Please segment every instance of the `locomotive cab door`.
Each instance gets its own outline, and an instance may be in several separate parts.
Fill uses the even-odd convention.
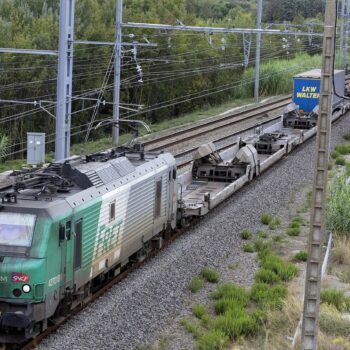
[[[71,218],[68,218],[64,221],[60,222],[59,227],[60,244],[61,252],[61,272],[62,284],[64,287],[64,292],[71,290],[73,286],[73,241],[72,222]]]

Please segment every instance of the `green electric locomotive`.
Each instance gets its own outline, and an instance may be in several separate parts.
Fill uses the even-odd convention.
[[[159,246],[162,241],[162,232],[176,225],[177,196],[176,165],[173,155],[124,149],[115,151],[109,151],[85,157],[74,157],[32,172],[17,172],[11,185],[1,189],[0,218],[0,343],[18,343],[32,337],[46,328],[50,322],[68,313],[73,307],[89,298],[94,288],[109,277],[118,274],[131,259],[137,259],[155,244]]]

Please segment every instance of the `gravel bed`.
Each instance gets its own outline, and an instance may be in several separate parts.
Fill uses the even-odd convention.
[[[217,208],[186,234],[177,240],[153,259],[105,294],[101,298],[78,315],[74,317],[41,343],[38,349],[119,349],[137,349],[139,345],[149,341],[154,342],[171,324],[172,320],[182,313],[191,296],[187,286],[191,278],[199,273],[202,267],[207,265],[218,270],[237,283],[249,286],[258,267],[254,255],[241,252],[244,243],[239,237],[240,231],[246,228],[254,230],[260,227],[260,215],[264,212],[269,212],[275,215],[283,216],[288,215],[288,204],[295,190],[300,186],[311,182],[314,157],[314,140],[295,150],[292,154]],[[344,118],[333,127],[332,144],[341,142],[341,135],[350,129],[350,118]],[[191,347],[190,338],[184,337],[184,344],[178,344],[178,349]],[[231,271],[227,271],[227,265],[238,262],[240,267]]]

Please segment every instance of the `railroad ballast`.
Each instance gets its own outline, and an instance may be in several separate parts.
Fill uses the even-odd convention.
[[[0,343],[20,343],[36,335],[58,319],[67,315],[78,305],[88,301],[95,290],[117,275],[131,264],[141,260],[152,250],[161,248],[164,242],[177,227],[187,225],[193,218],[203,216],[223,201],[316,133],[316,127],[303,128],[285,127],[286,113],[277,123],[265,129],[261,126],[252,131],[250,136],[237,140],[236,144],[219,154],[213,144],[202,145],[195,155],[192,169],[178,175],[175,158],[169,153],[145,152],[141,144],[130,148],[120,148],[82,157],[73,157],[61,162],[53,163],[38,170],[13,172],[9,178],[13,182],[1,189],[0,224]],[[333,115],[333,121],[347,111],[348,105],[341,101],[338,109]]]

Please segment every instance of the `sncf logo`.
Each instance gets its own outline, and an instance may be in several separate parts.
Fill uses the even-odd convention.
[[[22,283],[29,282],[30,278],[30,276],[26,274],[15,272],[14,271],[11,275],[11,278],[12,282],[20,282]]]

